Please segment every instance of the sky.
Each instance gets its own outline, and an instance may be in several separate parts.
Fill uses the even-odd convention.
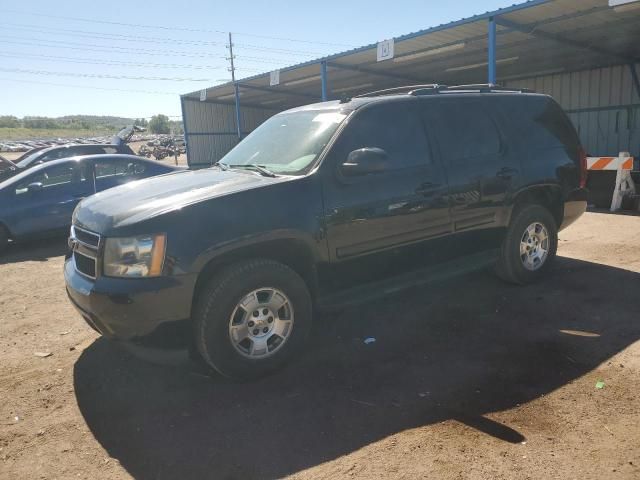
[[[25,115],[56,116],[79,114],[148,117],[161,113],[180,119],[179,95],[230,80],[227,43],[229,31],[233,32],[234,53],[238,79],[335,53],[513,4],[515,0],[387,0],[259,1],[227,2],[204,0],[111,1],[107,2],[32,0],[16,2],[0,1],[0,115]]]

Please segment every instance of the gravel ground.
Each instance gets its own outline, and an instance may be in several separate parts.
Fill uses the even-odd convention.
[[[489,273],[477,272],[437,286],[424,287],[319,319],[317,332],[303,357],[279,374],[255,383],[232,383],[203,375],[196,367],[170,367],[147,364],[98,337],[79,317],[66,299],[62,277],[64,239],[12,247],[0,262],[0,478],[170,479],[334,478],[541,479],[640,479],[640,244],[640,217],[588,212],[578,223],[561,233],[558,261],[545,281],[525,288],[503,284]],[[374,344],[364,345],[363,338],[376,337]]]

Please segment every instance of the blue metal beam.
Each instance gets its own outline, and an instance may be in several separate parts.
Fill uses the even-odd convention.
[[[488,23],[488,84],[496,84],[496,78],[497,74],[496,65],[496,22],[494,17],[490,17]]]
[[[640,98],[640,80],[634,63],[630,63],[629,66],[634,84],[635,86],[638,97]]]
[[[323,102],[327,101],[328,100],[327,91],[327,62],[323,60],[320,64],[321,74],[321,98]]]

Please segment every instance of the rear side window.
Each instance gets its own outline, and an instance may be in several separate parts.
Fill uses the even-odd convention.
[[[338,139],[334,148],[334,154],[339,162],[344,162],[351,151],[362,148],[381,148],[387,152],[391,164],[394,169],[398,169],[430,164],[430,152],[423,122],[416,113],[412,105],[404,102],[372,105],[356,113]]]
[[[493,120],[486,110],[486,106],[483,102],[475,101],[461,101],[457,99],[455,101],[443,102],[433,106],[430,101],[425,107],[431,124],[436,126],[438,141],[442,155],[450,161],[470,161],[491,155],[496,155],[500,152],[501,146],[500,136]]]
[[[143,173],[145,170],[145,165],[138,162],[121,159],[105,159],[95,161],[95,175],[96,179],[111,177],[125,177]]]

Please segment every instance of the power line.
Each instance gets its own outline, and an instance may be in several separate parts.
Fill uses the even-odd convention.
[[[1,23],[5,27],[29,30],[38,33],[52,33],[58,35],[106,39],[120,41],[126,41],[133,40],[141,42],[169,44],[199,45],[206,46],[220,46],[225,44],[221,42],[198,40],[190,40],[160,37],[155,37],[99,32],[71,29],[65,29],[25,24],[13,23]],[[311,55],[320,56],[324,53],[304,50],[287,49],[249,44],[236,43],[235,45],[241,47],[252,50],[276,52],[284,53],[299,56],[304,56]]]
[[[58,46],[49,44],[60,44],[63,49],[65,45],[98,48],[104,49],[114,54],[113,50],[118,50],[124,53],[133,53],[149,55],[160,55],[179,56],[208,58],[225,58],[224,56],[216,55],[209,53],[198,53],[181,51],[169,50],[143,49],[137,48],[133,49],[129,47],[123,47],[108,45],[102,45],[52,40],[39,40],[35,39],[42,46]],[[3,38],[8,38],[11,40],[2,40],[2,43],[19,43],[10,39],[14,39],[32,41],[35,40],[29,37],[21,37],[0,35]]]
[[[116,91],[130,93],[139,93],[159,95],[180,95],[179,93],[175,92],[154,91],[131,89],[124,89],[101,87],[81,85],[74,85],[40,81],[34,80],[4,78],[0,77],[0,81],[6,81],[20,83],[25,83],[38,84],[52,86],[56,86],[76,89],[77,88],[112,91]]]
[[[10,38],[17,38],[21,41],[9,40],[2,40],[2,43],[9,44],[32,46],[51,47],[75,50],[92,51],[103,53],[133,53],[137,55],[160,56],[173,56],[195,58],[217,58],[226,59],[226,57],[203,53],[196,54],[188,52],[167,50],[134,49],[122,47],[91,44],[70,42],[48,40],[47,43],[35,41],[22,41],[22,37],[7,37]],[[270,58],[246,56],[239,56],[251,63],[269,63],[282,65],[283,59]],[[54,42],[59,45],[51,45]],[[4,37],[0,34],[0,38]]]
[[[206,78],[194,78],[172,77],[151,77],[135,76],[119,75],[97,74],[52,71],[6,68],[0,68],[0,72],[22,73],[26,74],[41,75],[66,76],[75,77],[108,79],[129,80],[160,81],[179,81],[202,82],[211,82],[211,80]]]
[[[50,55],[45,55],[15,52],[6,52],[0,51],[0,57],[14,58],[18,59],[31,58],[36,58],[45,61],[52,61],[68,63],[116,66],[136,67],[145,68],[182,69],[206,70],[223,69],[223,66],[203,65],[174,64],[158,63],[146,63],[122,61],[111,60],[99,61],[89,58],[80,58]],[[258,72],[262,70],[259,69],[243,68],[237,69],[238,70]]]
[[[94,23],[132,27],[158,29],[177,31],[184,31],[193,32],[222,34],[227,35],[227,31],[212,29],[203,29],[161,25],[140,24],[102,20],[56,15],[7,9],[0,10],[9,13],[29,15],[50,18],[63,19],[90,23]],[[232,32],[232,33],[251,37],[284,41],[311,44],[354,48],[354,45],[350,45],[338,43],[314,41],[263,35],[240,32]]]

